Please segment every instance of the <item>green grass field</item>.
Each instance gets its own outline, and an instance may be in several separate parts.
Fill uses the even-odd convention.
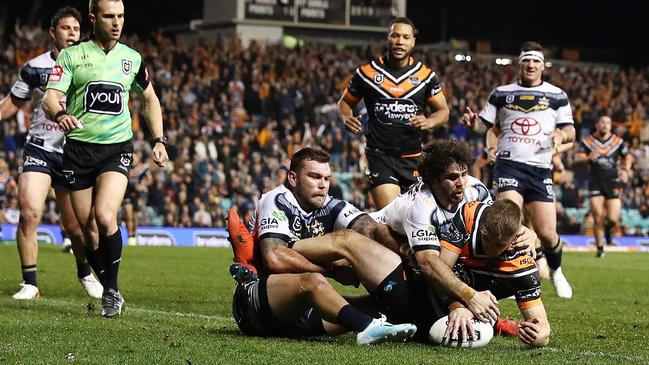
[[[59,247],[40,245],[39,284],[44,298],[34,302],[18,302],[11,298],[21,280],[17,251],[14,244],[0,244],[0,364],[51,364],[74,363],[101,364],[364,364],[440,364],[605,363],[649,363],[649,255],[637,253],[610,253],[603,259],[596,259],[592,253],[565,253],[563,269],[573,285],[575,293],[573,300],[562,300],[556,297],[550,284],[544,282],[543,297],[553,330],[550,346],[532,351],[513,338],[494,338],[488,347],[480,349],[450,349],[417,344],[388,344],[362,347],[356,346],[352,335],[299,340],[249,338],[241,336],[230,314],[233,280],[226,274],[231,255],[230,249],[125,247],[120,276],[120,285],[128,308],[121,317],[110,320],[101,318],[99,305],[86,297],[76,279],[73,255],[61,253]],[[500,305],[502,314],[519,317],[513,300],[503,300]]]

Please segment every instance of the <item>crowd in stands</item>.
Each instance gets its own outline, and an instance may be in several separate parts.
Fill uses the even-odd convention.
[[[280,167],[296,150],[306,145],[320,146],[331,153],[336,180],[334,192],[365,210],[373,210],[373,205],[365,189],[363,139],[346,132],[338,115],[336,103],[356,67],[370,59],[381,55],[383,44],[358,48],[339,48],[329,45],[311,45],[290,49],[281,46],[253,43],[246,47],[236,38],[201,39],[193,45],[158,34],[151,40],[128,35],[122,40],[143,54],[163,109],[170,162],[163,170],[150,163],[152,183],[140,189],[140,225],[223,227],[225,212],[234,203],[249,217],[260,194],[274,187]],[[649,70],[562,63],[546,69],[546,79],[565,90],[571,99],[578,137],[591,133],[600,114],[609,114],[615,122],[614,132],[623,136],[634,158],[632,180],[624,190],[623,207],[636,210],[645,218],[649,218],[649,126],[647,112],[649,105]],[[477,157],[482,153],[484,137],[461,126],[459,120],[466,106],[479,111],[494,86],[514,81],[517,65],[500,66],[489,60],[475,58],[470,62],[456,62],[453,54],[417,51],[414,57],[424,60],[440,76],[451,113],[448,125],[435,131],[431,138],[459,138],[471,143]],[[28,110],[0,126],[2,155],[0,159],[0,198],[2,202],[1,220],[10,223],[17,222],[16,179],[29,118]],[[0,96],[7,95],[24,61],[45,51],[49,44],[46,32],[36,27],[24,26],[0,36]],[[583,231],[582,222],[565,213],[571,209],[587,209],[586,183],[587,169],[574,163],[574,150],[563,155],[564,172],[557,175],[558,207],[562,231]],[[148,155],[151,150],[139,99],[134,95],[130,99],[136,148]],[[56,223],[59,218],[53,200],[49,200],[43,223]],[[639,234],[634,227],[626,227],[625,234]],[[486,183],[489,174],[481,174]]]

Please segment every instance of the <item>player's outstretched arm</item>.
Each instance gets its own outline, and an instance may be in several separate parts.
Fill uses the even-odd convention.
[[[425,277],[433,283],[444,289],[450,294],[462,300],[469,310],[474,313],[475,317],[482,322],[496,321],[500,313],[497,304],[497,300],[488,290],[479,292],[476,291],[457,278],[450,267],[441,259],[437,251],[430,249],[416,252],[415,257]]]
[[[142,101],[144,105],[144,113],[146,122],[155,140],[164,136],[162,113],[159,100],[151,84],[149,84],[142,94]],[[163,168],[168,158],[165,144],[161,143],[154,143],[152,156],[155,163]]]
[[[533,347],[541,347],[546,346],[549,342],[551,331],[546,312],[542,303],[531,308],[521,309],[524,320],[519,327],[519,339],[526,344]]]

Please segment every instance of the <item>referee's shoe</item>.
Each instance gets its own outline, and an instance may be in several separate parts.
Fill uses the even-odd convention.
[[[112,318],[116,316],[120,315],[125,306],[125,302],[118,290],[113,292],[104,292],[102,296],[102,310],[101,315],[107,318]]]

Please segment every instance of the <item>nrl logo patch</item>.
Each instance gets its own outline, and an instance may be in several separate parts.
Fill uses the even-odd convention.
[[[513,94],[508,94],[506,97],[506,102],[508,103],[512,103],[514,101],[515,97]]]
[[[379,73],[374,76],[374,82],[377,84],[381,84],[383,82],[384,78],[383,74],[382,74]]]
[[[124,59],[122,61],[122,71],[127,75],[131,73],[132,71],[132,61]]]

